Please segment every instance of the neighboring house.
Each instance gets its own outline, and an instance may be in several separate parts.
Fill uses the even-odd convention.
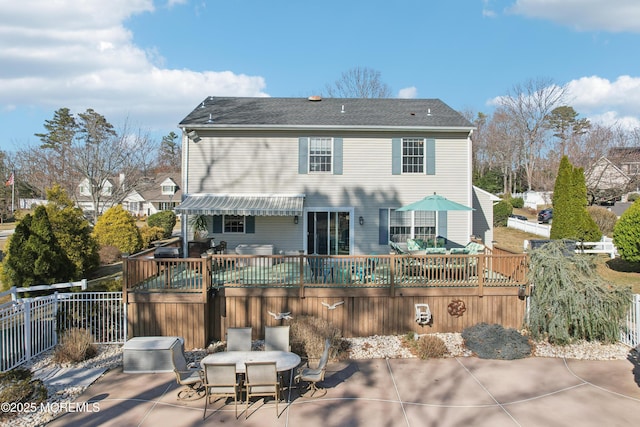
[[[139,184],[136,189],[127,195],[122,203],[124,209],[136,216],[142,217],[151,215],[161,211],[172,210],[180,203],[182,194],[181,187],[181,179],[180,172],[161,173]]]
[[[254,98],[208,97],[179,124],[183,131],[183,201],[175,211],[189,216],[206,215],[210,237],[226,242],[231,251],[239,244],[272,245],[275,253],[295,253],[340,255],[357,254],[389,254],[389,240],[403,241],[409,238],[432,239],[435,235],[447,238],[447,246],[465,246],[475,232],[474,224],[483,214],[492,215],[492,208],[487,196],[473,191],[471,166],[472,144],[470,135],[475,127],[461,115],[438,99],[388,99]],[[396,209],[435,193],[465,205],[474,207],[477,211],[423,212],[398,212]],[[184,240],[189,238],[188,219],[182,222]],[[485,237],[493,221],[485,218],[482,233]]]
[[[165,173],[161,173],[143,180],[135,184],[135,189],[130,191],[123,199],[122,196],[115,197],[115,185],[123,185],[124,176],[107,180],[103,183],[99,208],[100,214],[116,204],[122,204],[124,209],[136,216],[143,217],[165,210],[173,210],[180,202],[182,193],[180,188],[181,178],[179,171]],[[93,214],[93,206],[88,179],[84,178],[78,187],[77,204],[87,214]]]
[[[588,193],[590,197],[590,202],[595,202],[599,203],[608,202],[613,202],[620,199],[623,195],[627,193],[631,187],[634,178],[622,169],[623,166],[629,172],[630,163],[626,163],[617,165],[610,158],[602,157],[585,173],[585,181]]]

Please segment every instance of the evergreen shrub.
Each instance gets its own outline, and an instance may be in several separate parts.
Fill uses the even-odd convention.
[[[514,329],[504,327],[497,324],[480,323],[463,330],[462,335],[466,347],[475,353],[479,358],[486,359],[497,359],[510,360],[528,357],[531,353],[531,346],[527,337],[524,336]]]
[[[626,261],[631,262],[640,262],[640,201],[636,200],[621,216],[614,227],[613,236],[614,243],[617,248],[621,258]]]
[[[506,226],[508,221],[509,215],[511,215],[513,211],[513,207],[507,200],[503,200],[494,205],[493,210],[493,218],[494,226]]]
[[[115,246],[120,252],[132,254],[138,252],[142,247],[142,241],[139,230],[133,217],[130,213],[123,209],[122,205],[116,205],[108,210],[98,218],[94,228],[93,233],[98,242],[102,246]]]
[[[173,230],[175,226],[177,221],[175,213],[172,211],[162,211],[151,215],[147,219],[147,225],[150,227],[158,227],[162,228],[163,232],[162,238],[169,238],[173,234]]]

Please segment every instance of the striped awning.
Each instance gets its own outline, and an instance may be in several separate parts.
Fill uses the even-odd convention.
[[[211,215],[225,215],[268,216],[291,216],[302,215],[303,211],[304,194],[291,195],[287,194],[254,194],[250,195],[242,194],[225,195],[207,194],[195,194],[187,196],[180,205],[175,208],[175,212],[190,215],[198,214]]]

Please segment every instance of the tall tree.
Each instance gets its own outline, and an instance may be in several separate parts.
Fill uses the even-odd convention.
[[[586,209],[587,201],[586,185],[582,168],[575,168],[569,161],[567,156],[563,156],[560,162],[552,199],[554,209],[550,237],[554,239],[571,239],[585,241],[598,241],[601,237],[601,233]]]
[[[380,72],[367,67],[356,67],[342,73],[341,77],[332,84],[326,86],[326,92],[329,97],[338,98],[389,98],[392,94],[390,87],[382,81]]]
[[[74,147],[74,166],[88,184],[95,222],[101,212],[110,207],[121,203],[127,195],[141,183],[141,179],[147,172],[149,166],[146,160],[147,153],[151,150],[150,141],[145,135],[133,134],[129,129],[127,125],[118,133],[106,119],[91,108],[84,113],[79,114],[79,136]]]
[[[555,85],[550,79],[532,79],[524,83],[513,86],[506,96],[500,98],[499,103],[511,117],[517,127],[520,146],[522,153],[523,164],[528,190],[534,189],[534,174],[539,160],[543,154],[546,141],[545,137],[546,123],[548,116],[555,107],[562,103],[566,91],[565,87]]]
[[[591,125],[588,119],[584,118],[578,119],[578,113],[570,106],[561,106],[552,110],[548,118],[548,127],[554,132],[553,136],[559,139],[560,145],[559,153],[561,157],[566,154],[570,144],[574,143],[577,137],[586,133],[589,129]]]
[[[161,142],[160,147],[157,165],[157,169],[176,171],[181,169],[181,146],[179,142],[179,136],[173,131],[163,137]]]

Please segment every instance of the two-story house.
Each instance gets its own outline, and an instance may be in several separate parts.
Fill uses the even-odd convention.
[[[182,194],[181,187],[181,175],[180,171],[160,173],[141,179],[134,184],[130,184],[125,188],[124,182],[126,178],[123,174],[116,178],[107,179],[102,183],[99,195],[92,197],[92,192],[88,178],[84,178],[78,186],[76,197],[78,207],[89,215],[93,215],[94,207],[97,200],[99,214],[118,204],[122,204],[123,208],[135,216],[144,217],[165,210],[172,210],[180,203]]]
[[[210,237],[225,242],[231,251],[238,245],[272,245],[275,254],[302,251],[307,254],[389,254],[389,241],[403,242],[408,238],[432,239],[437,236],[445,238],[448,247],[465,246],[475,234],[491,246],[492,214],[491,196],[472,187],[472,144],[470,136],[475,126],[439,99],[360,99],[208,97],[179,123],[183,131],[182,202],[175,211],[188,216],[206,215]],[[435,193],[476,210],[472,211],[428,212],[403,212],[396,209]],[[189,233],[187,220],[181,222],[186,246]]]

